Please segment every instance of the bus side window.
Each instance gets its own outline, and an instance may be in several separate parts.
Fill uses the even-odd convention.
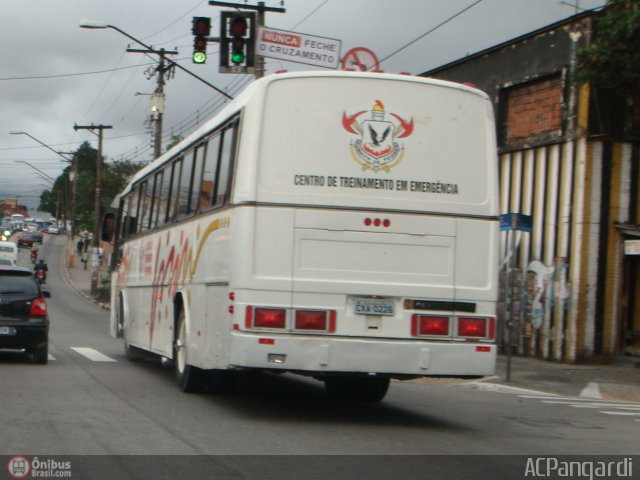
[[[232,126],[224,130],[219,166],[218,184],[218,188],[215,202],[217,206],[222,206],[227,204],[229,199],[230,194],[231,176],[233,172],[233,160],[234,152],[235,134],[237,123]]]
[[[139,206],[138,218],[140,219],[139,224],[139,228],[138,233],[143,233],[147,228],[149,220],[150,210],[151,205],[150,199],[149,190],[151,190],[150,185],[148,185],[148,181],[144,180],[140,185],[139,194],[140,201]]]
[[[161,219],[160,217],[163,211],[162,207],[164,204],[162,200],[162,169],[155,175],[153,193],[153,205],[151,215],[151,230],[155,230],[158,226],[164,224],[164,218]]]
[[[200,145],[195,150],[193,161],[193,171],[192,180],[190,188],[191,196],[189,204],[190,206],[190,212],[196,212],[201,209],[200,200],[201,193],[200,188],[202,178],[202,174],[204,150],[204,145]]]
[[[191,213],[189,202],[190,198],[190,189],[193,171],[194,151],[192,150],[183,156],[182,167],[182,174],[180,184],[179,202],[178,213],[178,218],[183,218]]]
[[[159,209],[158,214],[157,227],[164,227],[168,222],[168,217],[170,209],[170,197],[172,174],[172,164],[165,166],[162,171],[162,182],[160,190]]]
[[[200,208],[203,209],[212,205],[215,193],[215,183],[218,167],[221,134],[217,133],[211,138],[210,138],[206,148],[206,152],[202,182],[200,188],[201,195],[200,198]]]
[[[127,201],[125,205],[125,210],[126,220],[123,224],[123,233],[122,238],[128,238],[136,234],[137,230],[137,220],[138,196],[138,192],[134,190],[133,192],[129,194]]]
[[[182,158],[173,163],[173,169],[172,180],[169,204],[169,213],[167,219],[167,223],[172,223],[178,214],[180,206],[180,181],[182,162]]]

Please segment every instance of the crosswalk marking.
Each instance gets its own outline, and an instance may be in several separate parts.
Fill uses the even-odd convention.
[[[568,397],[538,396],[532,395],[518,395],[522,398],[533,399],[539,400],[542,403],[553,405],[564,405],[575,408],[590,409],[597,409],[599,413],[615,416],[630,417],[635,417],[640,416],[640,402],[616,401],[617,400],[606,401],[594,398]],[[640,423],[640,419],[632,419]]]
[[[71,349],[92,361],[97,362],[117,362],[117,360],[107,356],[98,351],[91,348],[81,347],[71,347]]]

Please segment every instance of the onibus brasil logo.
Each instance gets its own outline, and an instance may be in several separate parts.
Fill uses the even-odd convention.
[[[353,159],[365,170],[370,170],[377,172],[381,170],[388,171],[401,161],[404,153],[404,145],[398,139],[409,137],[413,133],[414,127],[413,118],[407,121],[398,115],[393,113],[386,114],[384,105],[380,100],[376,100],[371,112],[371,118],[359,118],[368,111],[361,111],[351,115],[343,111],[342,124],[346,131],[359,137],[351,142],[351,151]]]
[[[11,458],[7,466],[8,471],[12,478],[21,479],[27,477],[31,470],[31,465],[28,459],[24,457],[20,456],[16,456]]]

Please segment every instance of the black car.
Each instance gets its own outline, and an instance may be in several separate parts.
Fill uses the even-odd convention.
[[[46,298],[50,298],[49,292],[43,291],[36,282],[33,273],[28,269],[21,267],[8,267],[0,264],[0,349],[23,350],[32,356],[35,363],[46,364],[48,359],[48,339],[49,321]]]

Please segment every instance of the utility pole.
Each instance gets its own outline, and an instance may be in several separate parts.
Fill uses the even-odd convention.
[[[70,155],[71,159],[65,160],[70,163],[71,167],[68,177],[69,187],[65,188],[64,193],[64,201],[68,206],[64,209],[65,215],[65,220],[63,224],[65,229],[67,228],[67,221],[69,221],[71,233],[69,234],[68,257],[68,268],[74,267],[75,251],[74,234],[75,236],[75,222],[76,188],[78,177],[78,165],[77,152],[58,152],[61,154]],[[67,193],[69,193],[69,197],[67,200]],[[65,176],[65,183],[67,178]]]
[[[86,129],[98,136],[98,152],[96,162],[96,190],[94,208],[94,240],[95,254],[92,260],[92,271],[91,294],[95,295],[97,291],[99,277],[98,264],[95,260],[95,256],[97,256],[97,249],[100,243],[101,218],[101,175],[103,159],[102,150],[103,152],[103,130],[113,128],[112,126],[96,125],[92,125],[88,126],[82,126],[74,125],[74,130]],[[94,130],[98,130],[97,135]]]
[[[152,48],[144,49],[135,49],[129,48],[125,51],[132,53],[157,54],[159,57],[159,63],[155,70],[157,74],[157,86],[152,98],[152,106],[150,116],[155,125],[154,132],[154,158],[158,158],[162,153],[162,144],[163,118],[165,95],[164,96],[165,73],[171,75],[174,70],[175,63],[171,62],[166,66],[165,55],[177,55],[177,51],[168,51],[163,48],[156,50]]]

